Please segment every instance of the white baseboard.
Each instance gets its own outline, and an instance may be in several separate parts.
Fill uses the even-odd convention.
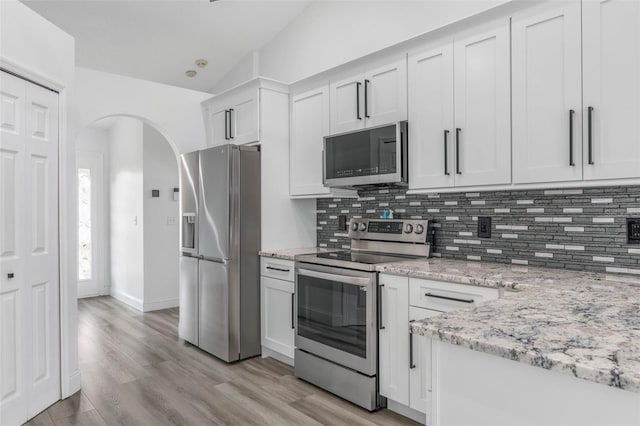
[[[147,312],[152,311],[164,309],[171,308],[179,306],[179,298],[171,298],[173,299],[168,299],[152,301],[143,301],[142,308],[143,312]]]
[[[413,409],[405,405],[389,399],[387,401],[387,407],[388,409],[413,420],[421,424],[426,424],[426,414]]]
[[[131,296],[119,290],[112,288],[111,291],[111,296],[120,301],[140,311],[143,311],[143,302],[139,299]]]
[[[280,353],[264,347],[265,346],[262,346],[261,350],[261,354],[262,358],[271,357],[279,361],[291,366],[294,366],[294,359]]]
[[[78,369],[68,377],[66,386],[63,386],[63,391],[60,399],[65,399],[71,396],[77,392],[81,389],[81,373],[79,369]]]

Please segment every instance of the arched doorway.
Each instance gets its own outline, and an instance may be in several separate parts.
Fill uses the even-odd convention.
[[[174,144],[149,120],[128,115],[114,115],[94,121],[79,133],[76,142],[77,175],[78,297],[109,295],[141,311],[161,309],[178,305],[178,249],[179,229],[178,225],[179,205],[174,193],[178,187],[178,152]]]

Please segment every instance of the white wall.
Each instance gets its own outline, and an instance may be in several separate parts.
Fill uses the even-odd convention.
[[[506,0],[456,0],[388,1],[320,1],[311,3],[299,16],[259,50],[259,75],[289,83],[303,79],[448,24],[510,1]],[[229,74],[213,84],[213,92],[219,92],[238,83],[237,79],[247,74],[249,67],[246,57]]]
[[[0,5],[0,26],[1,30],[0,45],[0,54],[2,59],[27,69],[32,73],[45,77],[56,82],[60,85],[66,86],[73,82],[75,67],[75,44],[73,38],[17,0],[1,0]]]
[[[178,270],[179,262],[179,201],[173,201],[173,188],[179,187],[178,168],[177,158],[165,138],[149,125],[143,125],[143,191],[142,195],[144,207],[144,288],[143,311],[179,306],[179,274]],[[151,189],[160,189],[160,198],[152,198]],[[168,224],[168,218],[174,218],[174,224]]]
[[[206,147],[204,125],[200,102],[211,97],[209,93],[199,92],[162,84],[79,67],[76,70],[76,95],[73,101],[74,127],[80,130],[102,117],[118,115],[127,115],[139,118],[152,125],[160,131],[172,145],[176,152],[182,153],[204,148]]]
[[[234,87],[246,81],[259,76],[259,63],[260,51],[253,51],[247,55],[239,62],[209,90],[212,93],[219,93],[229,88]]]
[[[72,124],[68,118],[68,107],[74,91],[75,59],[75,43],[73,38],[17,0],[1,0],[0,5],[0,65],[9,70],[43,84],[60,90],[60,202],[61,209],[60,258],[61,358],[61,385],[62,397],[66,398],[80,389],[80,372],[78,364],[76,283],[77,279],[77,253],[76,210],[75,185],[76,179],[74,139],[68,136],[73,134]]]
[[[110,186],[110,165],[109,161],[110,143],[110,128],[91,126],[82,130],[76,141],[76,151],[78,158],[82,156],[92,158],[101,163],[102,176],[93,176],[100,188],[95,188],[94,196],[98,197],[97,204],[98,211],[96,212],[97,220],[97,240],[94,244],[95,255],[100,257],[97,266],[99,294],[105,295],[110,293],[110,225],[109,221],[110,213],[109,196]],[[78,297],[82,297],[79,293]]]
[[[140,120],[123,117],[116,120],[110,131],[110,209],[111,293],[114,297],[142,311],[144,278],[143,209],[143,124]]]

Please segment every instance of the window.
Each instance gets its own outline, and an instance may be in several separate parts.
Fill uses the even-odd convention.
[[[78,276],[79,280],[90,280],[92,276],[92,209],[91,170],[87,168],[79,168],[78,171],[78,235]]]

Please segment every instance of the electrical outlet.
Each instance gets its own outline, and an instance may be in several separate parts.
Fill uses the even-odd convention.
[[[478,232],[477,230],[478,237],[483,238],[491,238],[491,217],[478,217]]]
[[[167,225],[176,225],[176,217],[172,217],[168,216],[167,219]]]
[[[627,218],[627,242],[630,244],[640,244],[640,218]]]
[[[347,230],[348,225],[347,224],[347,219],[346,215],[340,215],[338,216],[339,222],[338,228],[342,231]]]

